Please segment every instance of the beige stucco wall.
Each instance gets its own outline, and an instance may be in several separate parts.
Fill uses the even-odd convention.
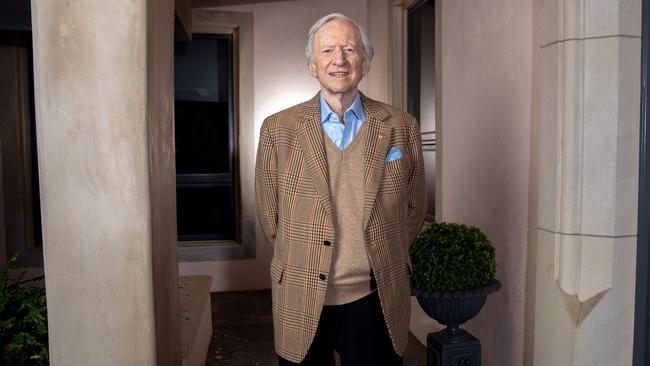
[[[145,131],[146,2],[83,3],[71,8],[63,1],[32,3],[34,39],[35,88],[46,279],[51,363],[55,365],[122,364],[155,365],[155,350],[149,214],[147,147]]]
[[[179,321],[175,247],[175,181],[173,157],[172,41],[173,27],[172,3],[168,1],[128,0],[74,3],[56,0],[32,3],[36,117],[48,312],[49,348],[51,365],[180,365]]]
[[[350,1],[342,0],[325,1],[299,0],[236,6],[203,8],[207,9],[249,12],[253,14],[254,43],[254,127],[239,132],[253,135],[257,145],[259,129],[266,116],[311,98],[319,91],[319,84],[309,73],[304,53],[307,30],[320,17],[332,12],[341,12],[356,20],[368,30],[376,51],[370,73],[360,85],[360,90],[369,96],[385,101],[387,97],[388,44],[387,39],[388,6],[386,0],[360,0]],[[198,274],[207,274],[213,276],[212,291],[246,290],[270,288],[269,267],[272,255],[272,248],[266,241],[258,225],[256,232],[256,255],[254,259],[179,263],[179,271],[181,275]],[[253,192],[244,192],[241,194],[253,194]]]
[[[482,341],[483,365],[522,365],[524,356],[525,297],[526,293],[526,264],[529,244],[528,233],[531,156],[533,37],[533,1],[505,0],[488,0],[466,1],[443,0],[437,6],[440,37],[440,51],[441,113],[436,125],[441,146],[439,150],[438,207],[437,220],[461,222],[476,226],[483,230],[491,240],[496,249],[497,259],[497,277],[504,287],[495,294],[489,296],[485,307],[477,317],[466,324],[465,328]],[[411,331],[423,342],[428,332],[439,328],[414,304]]]

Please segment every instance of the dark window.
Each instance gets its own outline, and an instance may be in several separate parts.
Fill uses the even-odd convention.
[[[175,42],[175,131],[177,187],[177,217],[179,241],[214,241],[219,240],[236,241],[236,212],[237,192],[235,160],[235,131],[233,85],[233,37],[229,34],[195,34],[190,42]]]
[[[35,120],[32,36],[31,31],[17,30],[0,30],[0,92],[2,96],[0,104],[0,145],[2,149],[0,153],[2,168],[2,190],[3,198],[6,251],[9,256],[20,252],[19,265],[34,266],[42,265],[42,242]]]

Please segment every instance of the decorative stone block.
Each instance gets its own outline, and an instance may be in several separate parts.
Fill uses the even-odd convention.
[[[638,111],[638,105],[630,100],[638,101],[638,78],[639,40],[627,37],[609,37],[593,39],[574,39],[546,46],[541,49],[540,75],[541,79],[541,94],[540,122],[546,127],[540,131],[540,142],[538,228],[558,234],[555,247],[554,276],[564,293],[577,297],[577,301],[585,302],[611,288],[613,268],[613,243],[615,237],[636,234],[635,219],[631,215],[636,213],[638,150],[637,117],[628,110]],[[568,12],[565,8],[565,17],[583,17],[583,14]],[[574,19],[571,24],[578,24],[582,20]],[[581,7],[581,1],[570,6]]]

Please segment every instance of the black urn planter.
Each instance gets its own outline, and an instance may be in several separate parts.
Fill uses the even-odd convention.
[[[412,293],[417,299],[421,307],[428,316],[448,327],[438,332],[429,334],[427,338],[427,360],[428,366],[439,366],[456,365],[479,366],[481,362],[481,349],[479,340],[459,326],[478,314],[486,301],[487,295],[501,289],[501,283],[494,278],[485,287],[473,290],[449,292],[430,292],[413,288]]]
[[[444,330],[434,333],[429,333],[427,337],[427,358],[429,366],[481,366],[481,350],[480,341],[459,326],[477,315],[485,303],[487,295],[498,290],[501,286],[500,282],[494,279],[496,272],[496,258],[494,248],[485,234],[475,227],[457,223],[435,222],[420,232],[410,247],[412,295],[416,296],[419,303],[428,316],[447,326]],[[423,289],[448,288],[466,289],[480,287],[472,290],[431,292]]]
[[[473,318],[479,313],[485,302],[488,294],[495,292],[501,288],[501,284],[498,280],[493,279],[484,287],[479,289],[463,291],[445,292],[430,292],[418,289],[412,289],[412,295],[416,296],[417,300],[421,307],[428,316],[442,324],[447,326],[446,331],[453,332],[458,330],[460,325]]]

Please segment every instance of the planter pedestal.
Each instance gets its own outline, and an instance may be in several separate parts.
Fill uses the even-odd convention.
[[[473,290],[453,292],[429,292],[413,288],[412,295],[416,296],[419,304],[426,314],[448,328],[436,333],[430,333],[427,337],[427,366],[481,366],[481,349],[479,340],[466,331],[458,327],[463,323],[477,315],[485,303],[487,295],[496,291],[501,287],[501,283],[493,278],[485,287]]]
[[[480,366],[481,362],[481,348],[479,340],[463,329],[457,328],[453,331],[448,328],[439,332],[433,333],[429,333],[427,337],[427,366]]]

